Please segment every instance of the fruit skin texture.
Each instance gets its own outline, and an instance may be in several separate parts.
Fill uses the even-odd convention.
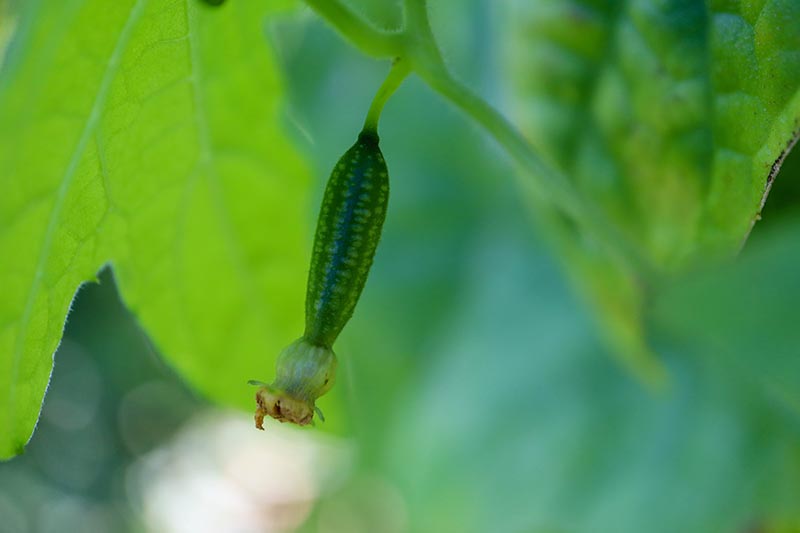
[[[379,146],[379,137],[373,129],[364,128],[356,142],[340,159],[334,168],[327,184],[318,219],[307,286],[306,305],[306,322],[304,335],[286,348],[278,358],[275,382],[261,387],[257,393],[256,427],[263,430],[263,419],[268,415],[280,421],[304,425],[310,424],[316,410],[315,401],[332,387],[335,375],[336,359],[332,345],[352,315],[368,276],[378,244],[387,209],[389,191],[388,170]]]
[[[379,146],[378,135],[366,129],[359,136],[357,141],[341,158],[333,170],[327,185],[318,220],[306,295],[306,326],[305,337],[313,344],[330,347],[352,315],[366,281],[377,248],[386,214],[389,191],[388,170]]]

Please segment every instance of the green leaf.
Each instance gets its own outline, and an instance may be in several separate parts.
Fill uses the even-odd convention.
[[[245,384],[249,378],[270,378],[278,351],[301,332],[303,285],[307,259],[307,171],[281,127],[283,90],[278,68],[262,32],[263,16],[285,9],[289,2],[235,1],[214,9],[194,0],[69,0],[28,3],[12,47],[15,52],[0,77],[0,286],[0,459],[21,452],[34,427],[71,300],[80,284],[92,279],[103,265],[110,262],[123,298],[173,367],[203,394],[216,401],[251,409],[253,390]]]
[[[695,355],[717,366],[721,371],[732,373],[746,386],[756,389],[768,399],[782,404],[786,410],[800,418],[800,333],[797,328],[798,306],[800,299],[800,279],[797,275],[797,266],[800,262],[800,244],[797,240],[800,222],[796,220],[777,227],[754,242],[737,262],[694,274],[673,284],[660,295],[654,317],[660,330],[693,346]]]
[[[793,0],[694,1],[686,0],[608,2],[599,0],[554,0],[546,2],[514,2],[510,10],[508,48],[516,121],[540,150],[567,172],[584,195],[598,203],[606,214],[654,264],[659,273],[673,273],[715,257],[735,254],[757,220],[779,163],[800,131],[800,4]],[[597,245],[583,228],[570,237],[570,225],[556,214],[544,215],[563,237],[559,242],[568,265],[624,357],[647,375],[654,375],[641,318],[649,290],[647,277]]]

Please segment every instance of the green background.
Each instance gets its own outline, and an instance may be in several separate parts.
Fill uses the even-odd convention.
[[[380,249],[356,314],[337,344],[341,370],[335,392],[321,402],[329,421],[320,429],[288,431],[270,423],[265,434],[238,429],[250,423],[246,409],[254,392],[244,384],[250,378],[269,379],[277,349],[299,333],[305,268],[316,210],[329,169],[354,140],[371,97],[387,70],[387,64],[365,59],[308,10],[281,9],[252,35],[264,36],[273,54],[256,80],[246,70],[219,98],[247,85],[238,102],[243,110],[263,85],[277,82],[283,103],[264,111],[274,121],[254,134],[247,117],[224,112],[238,101],[221,99],[210,119],[240,130],[210,144],[227,147],[249,138],[255,153],[279,138],[260,164],[283,152],[292,201],[267,189],[257,196],[245,181],[236,198],[267,197],[270,202],[230,223],[256,243],[273,235],[288,272],[260,269],[255,278],[238,276],[236,265],[209,263],[208,204],[199,200],[189,267],[157,275],[158,287],[180,285],[196,300],[182,308],[209,310],[185,327],[170,306],[148,315],[148,298],[136,299],[134,273],[159,270],[159,255],[129,258],[128,290],[114,263],[99,274],[100,283],[83,285],[72,307],[36,432],[24,455],[0,466],[0,531],[66,531],[178,530],[207,506],[223,506],[231,493],[255,503],[263,515],[260,522],[235,507],[221,527],[234,531],[293,529],[340,533],[406,531],[600,533],[798,531],[800,520],[800,336],[798,329],[800,156],[790,154],[750,240],[738,260],[704,264],[676,275],[647,306],[649,342],[670,376],[659,389],[649,388],[616,361],[581,293],[569,283],[548,225],[536,222],[511,160],[476,127],[412,76],[389,103],[381,122],[382,146],[392,178],[390,208]],[[525,126],[516,110],[522,103],[509,71],[508,13],[491,2],[441,2],[433,11],[434,26],[451,67],[474,88]],[[260,294],[271,274],[282,295],[261,312],[235,295]],[[253,63],[244,43],[206,52],[209,64],[222,65],[232,55]],[[254,333],[264,344],[235,346],[236,328],[254,330],[277,315],[275,329]],[[392,25],[399,13],[377,2],[358,4],[376,19]],[[297,473],[278,466],[306,462],[312,492],[298,491]],[[253,468],[234,476],[233,459],[253,456],[273,463],[247,463]],[[243,162],[219,157],[222,174],[240,175]],[[240,0],[241,19],[260,20],[260,9]],[[235,36],[238,27],[217,27],[209,10],[205,29]],[[145,220],[142,201],[129,205],[131,220]],[[800,71],[788,60],[785,76],[800,80]],[[630,2],[630,8],[660,6],[664,2]],[[173,158],[197,156],[189,146]],[[120,302],[115,275],[130,310]],[[236,282],[214,285],[231,274]],[[191,354],[193,342],[207,350]],[[263,264],[257,255],[243,263]]]

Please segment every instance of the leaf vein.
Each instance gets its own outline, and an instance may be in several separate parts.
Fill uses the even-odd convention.
[[[45,266],[48,259],[60,216],[68,193],[82,157],[100,118],[112,83],[119,67],[121,58],[131,37],[133,29],[140,18],[148,0],[136,0],[127,18],[109,59],[107,68],[102,78],[89,115],[58,188],[45,233],[27,300],[20,320],[12,360],[11,376],[9,390],[6,401],[10,418],[9,425],[13,429],[16,415],[14,407],[21,359],[25,344],[25,338],[36,298],[41,288]]]

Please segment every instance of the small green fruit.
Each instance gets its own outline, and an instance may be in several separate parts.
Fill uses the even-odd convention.
[[[319,214],[308,281],[306,300],[306,322],[304,335],[284,350],[278,359],[276,379],[272,385],[262,386],[257,393],[256,424],[261,430],[264,417],[268,415],[280,421],[306,425],[310,423],[316,410],[315,401],[331,388],[335,374],[336,360],[332,345],[352,315],[368,276],[378,244],[386,214],[389,193],[388,170],[379,146],[379,139],[375,130],[366,128],[360,134],[355,144],[343,155],[334,168],[328,182]]]

